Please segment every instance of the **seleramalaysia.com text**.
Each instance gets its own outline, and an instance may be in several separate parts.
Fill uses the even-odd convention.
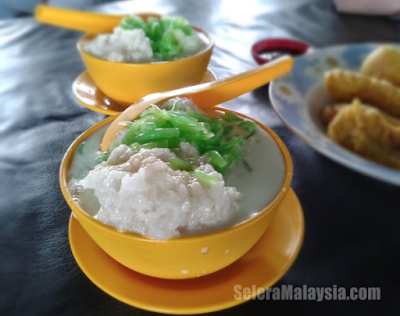
[[[381,300],[381,289],[378,287],[350,287],[352,288],[338,287],[336,284],[329,287],[310,287],[306,285],[295,287],[292,285],[284,285],[272,287],[267,289],[262,287],[258,287],[254,285],[250,287],[243,287],[240,285],[235,285],[233,288],[233,295],[235,300],[310,300],[320,302],[324,300]]]

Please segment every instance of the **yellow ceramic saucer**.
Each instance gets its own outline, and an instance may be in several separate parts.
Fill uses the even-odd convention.
[[[301,247],[304,233],[304,219],[301,205],[294,191],[290,189],[284,200],[273,222],[265,233],[252,249],[236,262],[224,269],[212,274],[195,279],[181,280],[170,280],[153,278],[133,271],[120,264],[105,253],[88,235],[77,220],[71,216],[69,228],[69,238],[72,252],[78,264],[89,279],[101,289],[115,298],[130,305],[146,310],[170,314],[194,314],[210,312],[225,309],[243,303],[245,299],[235,300],[234,286],[239,284],[242,288],[254,286],[266,288],[270,287],[282,277],[293,263]],[[257,294],[252,293],[252,297]]]
[[[102,92],[97,86],[88,72],[87,70],[80,75],[76,78],[72,85],[72,90],[75,97],[81,104],[91,110],[104,114],[108,115],[112,115],[119,114],[127,108],[120,105],[111,99]],[[217,80],[216,79],[216,76],[211,70],[207,69],[206,73],[205,73],[201,82],[199,83],[205,83]]]

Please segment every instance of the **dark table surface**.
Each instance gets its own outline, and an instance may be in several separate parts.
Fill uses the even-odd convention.
[[[121,303],[103,292],[88,280],[75,262],[69,246],[67,233],[70,210],[62,196],[58,182],[58,170],[64,153],[76,137],[106,116],[87,110],[75,100],[71,91],[71,83],[85,69],[75,48],[80,33],[39,24],[31,17],[0,21],[0,315],[145,315],[152,314]],[[399,231],[400,217],[399,188],[374,180],[350,170],[320,155],[291,133],[278,118],[271,107],[266,86],[226,103],[227,107],[254,117],[274,130],[288,146],[294,162],[294,177],[292,185],[304,208],[306,227],[304,244],[295,263],[279,283],[301,286],[381,287],[381,301],[324,301],[319,303],[307,301],[252,301],[218,313],[220,315],[339,315],[400,315]],[[260,0],[228,1],[139,0],[104,5],[96,9],[109,12],[152,11],[170,15],[180,15],[209,32],[217,41],[209,68],[220,78],[257,66],[249,53],[253,42],[268,37],[290,37],[305,41],[316,47],[355,42],[398,42],[400,38],[400,22],[388,18],[338,15],[329,1],[264,1]]]

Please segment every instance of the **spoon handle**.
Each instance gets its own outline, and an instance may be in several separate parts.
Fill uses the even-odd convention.
[[[35,16],[36,20],[43,23],[65,28],[90,33],[107,33],[112,32],[113,28],[119,25],[121,19],[129,14],[121,15],[116,15],[67,9],[43,5],[39,5],[36,7]],[[135,13],[146,21],[150,17],[160,18],[161,15],[154,13]]]
[[[74,30],[92,33],[101,33],[110,32],[114,27],[118,25],[123,17],[122,15],[114,15],[81,11],[54,7],[45,5],[37,5],[35,12],[35,19],[40,22]]]
[[[194,103],[204,110],[206,110],[220,104],[235,98],[243,94],[258,88],[289,72],[292,68],[293,64],[293,57],[285,56],[245,72],[220,80],[211,83],[209,87],[205,90],[189,94]]]

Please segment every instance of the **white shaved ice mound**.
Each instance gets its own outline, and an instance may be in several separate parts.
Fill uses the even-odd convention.
[[[214,170],[210,164],[202,164],[197,169],[218,179],[218,183],[212,186],[200,183],[192,172],[174,170],[166,163],[169,159],[177,156],[167,148],[141,149],[137,154],[132,154],[132,150],[126,145],[120,145],[111,154],[107,162],[101,163],[82,180],[76,184],[84,189],[93,189],[100,205],[99,211],[94,217],[105,224],[112,226],[122,232],[136,232],[148,237],[163,240],[179,236],[188,232],[227,222],[239,209],[237,202],[241,195],[234,187],[226,187],[222,175]],[[186,144],[180,148],[193,156],[193,148],[187,148],[192,145]]]
[[[142,29],[125,30],[117,26],[112,34],[102,34],[90,41],[83,42],[83,48],[86,52],[99,58],[111,61],[132,63],[149,62],[152,60],[153,54],[149,37],[148,39]]]

